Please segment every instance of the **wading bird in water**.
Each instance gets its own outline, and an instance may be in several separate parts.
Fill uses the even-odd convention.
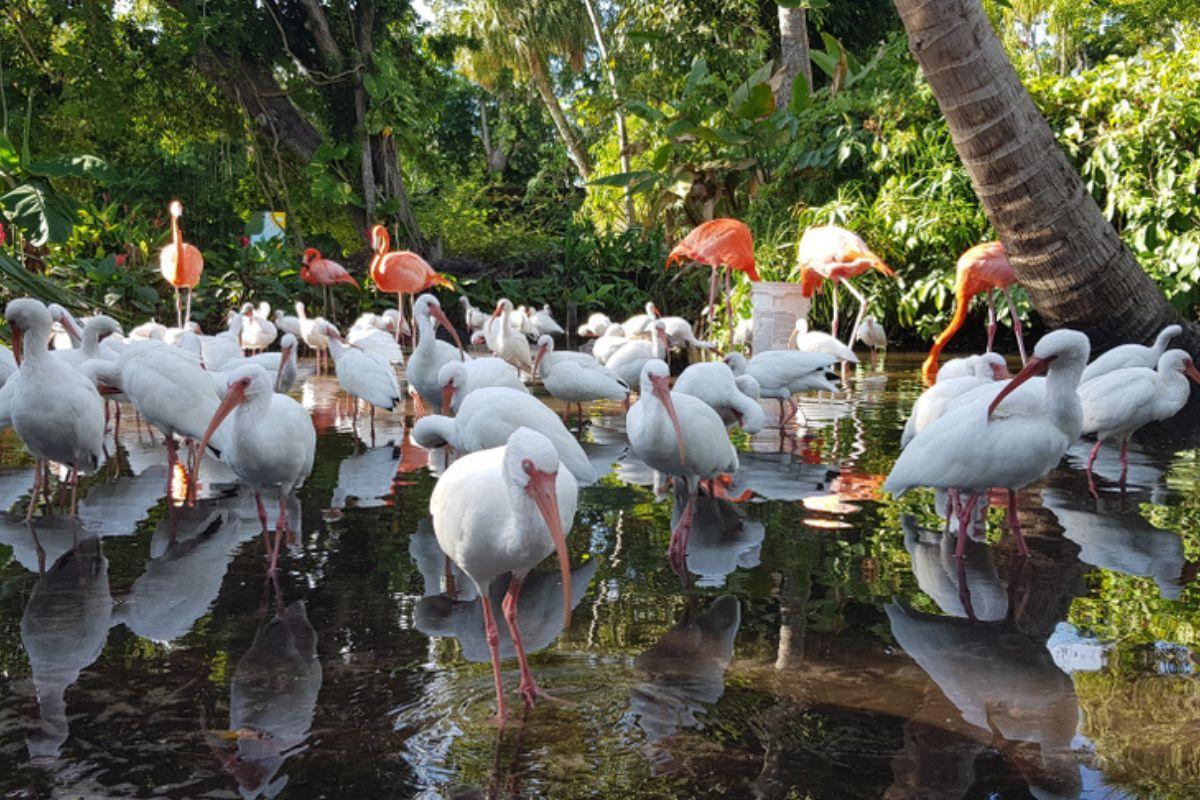
[[[183,241],[179,220],[184,210],[180,201],[174,200],[168,205],[171,218],[172,242],[161,250],[159,255],[160,273],[174,287],[177,316],[177,327],[183,328],[190,319],[192,291],[199,281],[204,267],[203,256],[197,247]],[[185,313],[181,308],[180,296],[179,292],[181,288],[187,289],[187,307]]]
[[[838,286],[843,283],[859,303],[859,311],[845,343],[852,346],[866,312],[867,298],[851,284],[850,280],[872,269],[894,278],[894,272],[876,255],[871,251],[860,237],[850,231],[834,225],[809,227],[803,234],[797,248],[797,255],[802,295],[810,299],[818,292],[825,281],[833,284],[831,334],[836,338],[838,334]]]
[[[320,251],[314,248],[309,248],[304,251],[300,276],[303,282],[322,287],[324,310],[336,323],[336,309],[331,290],[336,284],[344,284],[357,287],[358,283],[341,264],[323,257]]]
[[[729,329],[733,328],[733,315],[730,296],[731,289],[729,270],[736,270],[745,274],[751,282],[760,281],[756,268],[752,235],[746,224],[736,219],[723,218],[708,221],[696,227],[671,250],[666,262],[668,269],[674,264],[697,263],[711,267],[711,275],[707,309],[710,331],[715,315],[715,301],[719,267],[725,267],[725,303],[730,320]]]
[[[1016,282],[1016,276],[1000,242],[994,241],[974,246],[962,254],[957,262],[955,288],[956,306],[951,322],[937,337],[922,367],[922,377],[930,384],[938,374],[938,358],[942,350],[964,323],[972,298],[982,292],[986,292],[988,308],[988,328],[987,353],[992,351],[996,326],[996,314],[993,292],[999,288],[1005,295],[1022,363],[1027,362],[1021,325],[1011,294],[1011,288]]]
[[[403,298],[406,294],[412,296],[433,286],[454,287],[447,278],[434,270],[422,257],[410,251],[389,251],[390,238],[386,227],[377,224],[371,231],[374,253],[369,269],[372,280],[380,291],[397,295],[400,318],[396,328],[396,338],[399,339],[400,330],[404,327]]]
[[[506,572],[512,575],[502,608],[517,655],[521,676],[519,691],[528,707],[543,694],[529,668],[518,624],[517,604],[523,582],[531,569],[552,553],[557,553],[562,580],[564,629],[569,628],[572,604],[571,573],[565,535],[574,520],[578,491],[576,479],[561,464],[555,447],[543,435],[524,427],[512,432],[505,446],[466,455],[452,464],[439,479],[430,497],[430,513],[440,549],[474,582],[483,607],[485,633],[490,650],[497,703],[497,723],[504,725],[506,713],[499,654],[499,631],[490,600],[489,586]]]

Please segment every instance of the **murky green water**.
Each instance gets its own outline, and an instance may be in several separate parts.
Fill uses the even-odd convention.
[[[1191,647],[1197,635],[1200,498],[1195,453],[1135,452],[1127,492],[1117,490],[1115,453],[1101,457],[1099,501],[1086,494],[1082,449],[1022,497],[1021,516],[1033,555],[1021,560],[995,506],[985,534],[967,550],[965,594],[930,493],[883,502],[877,489],[895,456],[904,414],[917,394],[914,359],[892,355],[886,373],[859,372],[843,395],[804,402],[808,425],[796,440],[767,433],[747,443],[738,487],[754,492],[745,503],[701,501],[685,584],[666,565],[673,499],[625,450],[620,416],[597,409],[583,438],[608,477],[583,491],[571,539],[576,605],[571,628],[564,632],[556,572],[530,577],[520,599],[521,623],[536,675],[557,698],[520,717],[514,661],[504,662],[517,719],[498,736],[479,604],[461,584],[457,600],[442,595],[443,565],[425,515],[433,481],[422,451],[405,443],[399,417],[380,424],[373,449],[328,379],[310,379],[301,392],[320,430],[316,470],[291,511],[303,524],[271,582],[253,504],[215,464],[207,464],[197,507],[167,511],[165,453],[125,416],[120,458],[87,484],[79,528],[53,518],[35,525],[48,570],[39,577],[35,540],[16,514],[0,517],[0,789],[5,797],[457,797],[851,798],[1200,797],[1200,697]],[[14,438],[1,438],[0,507],[21,510],[33,477]]]

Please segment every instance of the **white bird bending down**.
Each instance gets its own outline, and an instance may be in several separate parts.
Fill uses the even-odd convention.
[[[357,400],[363,400],[370,405],[371,429],[374,433],[376,407],[392,412],[403,401],[394,369],[389,361],[360,349],[345,344],[340,334],[332,324],[322,321],[325,327],[324,332],[329,340],[330,353],[334,362],[335,374],[340,385],[355,401],[354,415],[357,419]]]
[[[681,317],[670,316],[661,317],[659,321],[663,324],[669,347],[673,349],[680,349],[690,347],[705,350],[715,349],[716,345],[712,342],[699,340],[694,333],[691,323]]]
[[[794,345],[797,350],[810,353],[822,353],[834,356],[837,360],[857,364],[859,360],[850,347],[828,333],[821,331],[812,331],[802,332],[798,329],[805,320],[797,320],[797,329],[794,333]]]
[[[648,301],[644,307],[645,313],[632,316],[625,320],[622,324],[627,336],[632,337],[651,336],[650,325],[661,316],[653,301]]]
[[[241,312],[243,319],[241,337],[241,343],[244,349],[252,351],[261,351],[271,346],[279,334],[276,327],[265,315],[259,315],[252,304],[247,302],[242,305]]]
[[[730,353],[723,359],[735,376],[750,375],[759,383],[761,397],[776,399],[780,405],[779,426],[780,430],[799,413],[799,407],[792,396],[802,392],[815,390],[836,391],[837,387],[830,381],[837,378],[826,371],[838,360],[834,356],[822,353],[813,353],[790,350],[776,350],[758,353],[748,360],[741,353]],[[785,402],[790,407],[785,416]]]
[[[85,361],[94,358],[100,357],[99,345],[101,340],[108,336],[121,333],[121,329],[118,323],[108,316],[98,315],[87,320],[83,326],[80,347],[53,351],[55,357],[77,368]]]
[[[1028,554],[1017,515],[1017,492],[1055,467],[1082,430],[1083,411],[1077,388],[1090,348],[1086,335],[1065,328],[1046,335],[1039,342],[1025,368],[993,397],[987,396],[954,407],[919,432],[899,456],[883,487],[897,497],[918,485],[969,493],[966,500],[955,504],[960,527],[956,556],[962,558],[969,525],[976,504],[992,488],[1003,488],[1009,491],[1008,519],[1022,555]],[[1046,375],[1043,391],[1014,391],[1035,375]]]
[[[571,608],[571,575],[566,535],[574,519],[578,491],[576,481],[560,464],[555,448],[545,437],[527,428],[519,428],[510,435],[505,446],[465,456],[451,465],[439,479],[430,498],[430,510],[438,543],[444,552],[475,584],[483,606],[485,631],[491,655],[497,703],[497,721],[503,726],[506,716],[499,652],[499,631],[488,594],[491,582],[508,571],[512,576],[502,609],[516,650],[521,674],[519,691],[529,707],[541,692],[529,669],[517,622],[517,603],[522,582],[534,566],[556,551],[562,576],[564,628],[569,627]]]
[[[441,409],[448,414],[456,414],[463,400],[472,392],[482,388],[501,386],[523,392],[528,391],[521,381],[515,368],[504,360],[496,357],[474,358],[469,361],[453,361],[443,364],[438,374],[438,381],[441,387]]]
[[[761,391],[756,380],[752,376],[746,375],[735,377],[732,370],[725,362],[698,362],[687,367],[675,382],[674,391],[695,397],[703,401],[719,414],[727,427],[737,425],[750,435],[761,431],[764,424],[764,412],[757,399]],[[754,394],[747,394],[742,390],[743,385]]]
[[[958,378],[974,376],[981,357],[979,354],[949,360],[939,369],[935,379],[935,383]]]
[[[901,437],[901,447],[905,446],[922,430],[934,420],[940,417],[968,392],[985,385],[1010,378],[1003,356],[997,353],[987,353],[974,358],[975,371],[972,375],[944,380],[940,370],[937,382],[920,395],[913,407]]]
[[[557,335],[565,333],[561,326],[555,321],[551,313],[550,305],[544,304],[541,309],[535,312],[531,315],[531,319],[539,334],[540,335]]]
[[[225,397],[213,415],[204,434],[192,467],[193,474],[198,473],[199,459],[210,439],[228,416],[233,415],[232,424],[226,435],[226,445],[221,457],[254,493],[263,530],[267,530],[267,514],[260,495],[267,491],[277,491],[279,503],[275,542],[270,554],[269,572],[275,572],[283,534],[287,529],[287,499],[292,492],[301,486],[311,472],[315,453],[316,436],[310,416],[298,402],[287,396],[273,392],[271,377],[258,365],[250,364],[238,368],[229,377]]]
[[[1153,345],[1149,347],[1139,344],[1126,344],[1115,347],[1099,356],[1086,367],[1081,378],[1081,384],[1114,370],[1132,367],[1139,367],[1154,369],[1172,340],[1181,334],[1182,328],[1179,324],[1165,326],[1157,336]]]
[[[569,352],[555,352],[553,340],[548,334],[539,338],[537,353],[533,365],[533,375],[541,374],[543,385],[549,394],[567,404],[563,411],[564,423],[568,417],[570,406],[573,402],[579,406],[579,416],[582,424],[582,403],[605,399],[623,401],[629,396],[629,386],[589,354]]]
[[[591,352],[594,358],[602,365],[607,365],[608,360],[624,345],[631,340],[625,336],[623,327],[619,324],[614,324],[606,327],[605,332],[593,342]]]
[[[598,312],[591,313],[586,322],[578,328],[577,332],[579,336],[587,338],[601,337],[612,324],[610,318],[605,314]]]
[[[487,322],[489,318],[485,312],[481,311],[471,303],[469,298],[464,295],[460,297],[460,303],[463,309],[464,321],[469,331],[474,331],[481,330]]]
[[[1087,473],[1093,494],[1095,490],[1092,469],[1100,447],[1107,438],[1119,439],[1122,469],[1120,480],[1124,485],[1128,467],[1128,443],[1133,433],[1148,423],[1169,419],[1179,412],[1187,402],[1190,394],[1188,379],[1200,384],[1200,374],[1189,355],[1184,350],[1168,350],[1159,357],[1156,370],[1143,367],[1128,367],[1105,373],[1080,385],[1078,390],[1083,410],[1083,434],[1096,434],[1096,442],[1088,458]]]
[[[653,359],[666,360],[668,349],[665,327],[660,320],[655,320],[650,328],[651,341],[632,339],[615,352],[608,360],[605,366],[630,387],[639,386],[644,365]]]
[[[738,458],[719,415],[703,401],[690,395],[669,391],[670,372],[666,362],[653,358],[644,365],[641,376],[639,398],[627,414],[627,432],[633,452],[653,470],[686,480],[689,496],[688,503],[672,533],[669,554],[672,566],[680,573],[686,566],[687,542],[691,527],[700,482],[734,474],[739,466]],[[710,487],[710,494],[716,495],[715,482]]]
[[[419,446],[430,450],[447,445],[460,454],[464,454],[501,446],[517,428],[528,427],[546,437],[555,447],[562,462],[580,483],[595,482],[597,475],[584,450],[553,411],[542,402],[528,393],[503,387],[486,387],[470,393],[463,401],[455,417],[433,415],[421,419],[413,427],[412,438]]]
[[[418,333],[417,343],[410,355],[405,373],[411,389],[416,392],[419,404],[438,413],[443,411],[441,404],[441,388],[438,378],[441,367],[450,361],[466,360],[458,334],[443,311],[437,298],[430,294],[421,294],[414,303],[414,313]],[[435,324],[440,324],[449,331],[458,346],[437,339]]]
[[[9,410],[12,426],[30,454],[35,457],[34,484],[26,519],[30,520],[40,491],[44,462],[48,460],[70,466],[72,486],[70,516],[75,517],[78,475],[80,470],[91,471],[99,466],[103,453],[104,413],[102,400],[93,383],[73,367],[52,356],[47,345],[53,323],[50,311],[37,300],[22,298],[9,302],[5,313],[12,330],[14,349],[21,355],[19,379],[14,381]],[[72,326],[68,317],[64,317],[64,325]]]

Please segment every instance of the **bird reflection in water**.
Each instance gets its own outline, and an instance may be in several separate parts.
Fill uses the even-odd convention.
[[[229,731],[219,733],[209,732],[209,744],[223,768],[237,780],[239,792],[245,800],[261,797],[275,798],[288,783],[288,776],[276,777],[288,758],[305,751],[323,676],[322,667],[317,655],[317,636],[307,617],[305,602],[298,600],[285,607],[276,580],[272,577],[276,600],[274,617],[258,628],[250,648],[237,663],[231,683]],[[228,739],[237,742],[232,752],[226,748]]]
[[[1007,616],[1009,607],[1007,590],[999,578],[992,550],[986,543],[968,537],[962,560],[955,557],[956,535],[945,531],[934,531],[921,528],[913,515],[903,515],[900,520],[904,533],[904,543],[912,561],[912,570],[920,589],[931,597],[943,612],[953,616],[985,621],[1003,620]]]
[[[20,627],[22,644],[28,654],[40,717],[26,738],[29,755],[36,761],[58,758],[69,733],[65,693],[85,669],[98,659],[106,641],[112,618],[113,602],[109,588],[108,565],[98,537],[82,535],[73,546],[65,550],[37,580],[24,611]]]
[[[724,585],[726,577],[738,568],[751,569],[758,566],[765,529],[763,523],[746,518],[743,507],[728,500],[700,494],[695,503],[692,527],[684,563],[687,572],[698,575],[697,585],[703,587],[720,587]],[[686,485],[676,481],[672,517],[672,529],[676,526],[687,502]]]
[[[631,690],[631,706],[646,737],[645,752],[657,774],[673,772],[681,768],[671,753],[671,742],[680,732],[702,729],[703,723],[698,717],[719,700],[725,690],[724,675],[732,659],[734,641],[740,625],[740,604],[736,597],[726,595],[716,599],[706,611],[698,612],[690,604],[680,621],[663,635],[660,640],[636,660],[635,664],[647,677]]]

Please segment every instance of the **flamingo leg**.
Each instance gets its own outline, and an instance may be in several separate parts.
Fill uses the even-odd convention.
[[[1103,442],[1103,440],[1098,438],[1089,455],[1086,468],[1086,472],[1089,486],[1089,490],[1093,497],[1097,497],[1097,492],[1094,479],[1093,466]]]
[[[673,570],[682,575],[686,569],[686,562],[688,543],[690,536],[698,493],[699,485],[688,479],[689,491],[688,500],[678,522],[672,532],[668,551],[670,564]]]
[[[483,610],[485,633],[490,653],[493,672],[494,685],[497,701],[497,712],[495,720],[498,725],[503,726],[507,716],[506,706],[503,692],[499,648],[499,631],[490,600],[487,586],[478,587]]]
[[[1014,334],[1018,344],[1018,348],[1023,366],[1027,360],[1026,351],[1023,340],[1023,330],[1012,296],[1010,288],[1006,287],[1003,291],[1008,305]]]
[[[175,304],[177,319],[177,327],[182,329],[183,325],[182,306],[180,294],[178,287],[174,287]]]
[[[853,348],[854,343],[859,333],[859,329],[866,314],[867,302],[865,295],[857,289],[849,282],[849,281],[845,281],[845,289],[859,302],[859,308],[855,320],[853,328],[851,330],[846,343],[848,347]]]
[[[714,306],[718,279],[717,266],[712,266],[711,271],[707,310],[707,334],[710,339],[715,326],[715,321],[716,311]]]
[[[837,333],[839,318],[839,285],[836,281],[832,283],[832,299],[833,309],[831,327],[831,334],[835,339],[839,337]]]
[[[960,503],[958,510],[959,531],[955,553],[956,559],[963,560],[965,553],[965,545],[968,534],[968,529],[971,524],[975,507],[981,496],[981,491],[973,491],[965,503]]]
[[[513,574],[502,603],[502,613],[505,619],[516,651],[520,672],[519,692],[522,696],[526,707],[533,708],[536,698],[546,695],[537,684],[529,667],[518,624],[517,607],[520,590],[525,576]]]
[[[395,340],[397,344],[400,342],[400,333],[403,327],[404,316],[403,297],[403,293],[397,293],[397,306],[399,314],[396,325]]]
[[[993,289],[988,288],[986,296],[986,300],[988,308],[987,341],[986,352],[993,352],[994,339],[997,328],[996,319],[996,314]]]
[[[31,524],[34,509],[37,503],[38,495],[42,488],[43,477],[42,464],[40,459],[35,462],[34,477],[34,481],[25,519],[26,524]]]
[[[734,314],[732,306],[730,269],[726,268],[724,273],[725,304],[727,315],[727,333],[726,342],[727,348],[732,348],[732,338],[735,325],[734,322]]]
[[[1008,493],[1008,499],[1007,522],[1016,539],[1018,547],[1018,551],[1021,556],[1029,556],[1029,551],[1022,533],[1018,512],[1017,503],[1017,491],[1010,489]]]
[[[186,307],[183,321],[185,326],[190,320],[190,313],[192,302],[192,290],[189,286],[187,290],[187,294]]]

